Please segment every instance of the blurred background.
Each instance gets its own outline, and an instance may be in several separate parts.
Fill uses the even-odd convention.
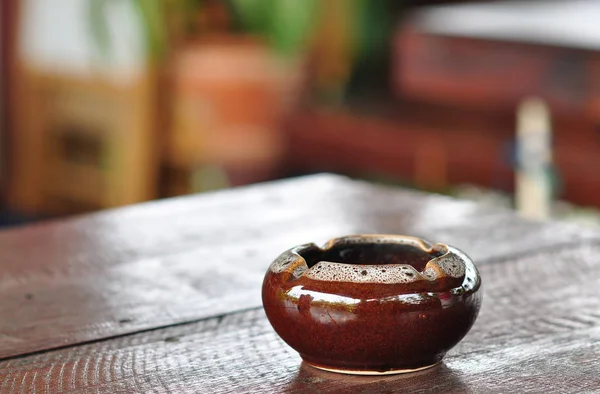
[[[463,197],[494,205],[511,207],[532,218],[556,218],[598,225],[600,197],[600,0],[480,1],[320,0],[1,0],[1,33],[0,226],[4,227],[153,200],[326,171],[372,181]]]

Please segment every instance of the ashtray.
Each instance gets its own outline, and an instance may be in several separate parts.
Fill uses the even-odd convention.
[[[476,320],[482,301],[480,275],[472,260],[457,248],[441,243],[432,244],[420,238],[397,235],[368,235],[346,236],[330,240],[322,248],[313,243],[293,247],[281,254],[270,266],[264,278],[262,289],[262,301],[268,319],[277,334],[311,366],[328,371],[366,375],[393,374],[422,370],[438,364],[449,350],[462,340]]]

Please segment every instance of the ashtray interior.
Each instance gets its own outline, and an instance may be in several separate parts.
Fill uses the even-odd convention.
[[[309,269],[321,261],[357,265],[377,265],[406,264],[411,266],[418,271],[423,271],[427,263],[434,258],[440,257],[444,253],[434,248],[428,251],[420,247],[409,244],[387,243],[353,243],[349,244],[337,244],[324,249],[316,248],[305,249],[298,254],[306,260]]]

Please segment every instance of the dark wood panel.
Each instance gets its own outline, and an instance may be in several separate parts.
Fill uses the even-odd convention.
[[[412,183],[423,188],[440,188],[467,183],[507,191],[513,191],[515,143],[514,112],[482,112],[461,108],[452,108],[416,103],[398,103],[396,118],[386,114],[368,115],[353,114],[348,111],[303,110],[288,119],[287,125],[289,152],[286,157],[289,168],[299,171],[330,171],[361,176],[381,176]],[[600,178],[595,176],[600,146],[600,135],[596,121],[588,118],[556,115],[553,119],[554,158],[560,187],[557,198],[580,205],[600,207],[600,197],[596,191],[600,186]],[[432,168],[437,175],[432,181],[420,176],[419,166]]]
[[[394,44],[393,89],[403,97],[417,97],[428,101],[472,108],[504,109],[513,107],[526,96],[533,95],[544,97],[557,113],[596,118],[591,107],[599,92],[593,83],[597,78],[597,49],[572,47],[563,47],[540,43],[487,37],[474,34],[456,35],[431,30],[416,23],[402,25],[398,30]]]
[[[504,254],[502,258],[480,265],[484,288],[484,299],[481,314],[471,332],[447,357],[442,365],[420,373],[385,377],[356,377],[322,372],[302,364],[298,355],[278,338],[267,321],[261,307],[204,320],[198,322],[0,362],[0,392],[83,392],[116,393],[150,392],[165,393],[209,392],[214,393],[379,393],[406,392],[491,393],[496,392],[575,393],[600,391],[600,301],[596,292],[600,285],[600,242],[586,241],[577,246],[540,248],[515,256]]]
[[[0,316],[6,316],[0,323],[0,358],[48,349],[190,321],[259,306],[262,278],[269,263],[282,251],[293,245],[309,242],[322,242],[331,237],[354,233],[403,233],[446,242],[465,249],[478,263],[534,251],[540,248],[563,247],[587,240],[600,239],[598,232],[560,223],[539,223],[523,221],[512,213],[448,198],[371,185],[331,175],[320,175],[141,205],[63,221],[45,223],[0,233],[1,272],[0,281]]]
[[[310,110],[298,113],[288,120],[289,152],[286,158],[291,168],[303,171],[325,170],[358,175],[372,175],[385,176],[394,179],[413,182],[420,187],[444,187],[463,182],[473,183],[503,189],[512,186],[513,173],[508,150],[513,136],[512,129],[503,122],[500,128],[495,123],[481,122],[482,116],[458,116],[433,108],[398,105],[397,112],[403,114],[402,119],[380,116],[368,116],[353,114],[347,111]],[[419,176],[419,166],[431,166],[432,162],[441,174],[436,185],[425,184]],[[427,116],[436,121],[426,121]]]

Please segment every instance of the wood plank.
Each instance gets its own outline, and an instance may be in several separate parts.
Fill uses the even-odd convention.
[[[447,242],[465,250],[480,264],[530,253],[545,248],[557,249],[600,238],[598,232],[560,223],[525,222],[510,212],[443,197],[371,185],[331,175],[320,175],[135,206],[64,221],[45,223],[0,233],[0,253],[2,260],[0,283],[0,316],[9,317],[0,321],[0,358],[9,357],[201,319],[260,306],[260,288],[265,269],[279,253],[293,245],[314,241],[319,243],[338,235],[366,232],[404,233]]]
[[[0,362],[0,393],[27,392],[47,393],[58,392],[133,393],[137,392],[174,393],[210,392],[215,393],[347,393],[433,392],[457,393],[472,392],[532,392],[539,393],[600,392],[600,299],[596,296],[600,283],[600,241],[588,241],[578,246],[568,246],[558,250],[543,248],[531,254],[486,264],[481,267],[485,294],[481,314],[471,332],[447,357],[441,366],[415,374],[381,377],[354,377],[318,371],[301,363],[299,356],[279,339],[267,321],[261,307],[187,324]]]

